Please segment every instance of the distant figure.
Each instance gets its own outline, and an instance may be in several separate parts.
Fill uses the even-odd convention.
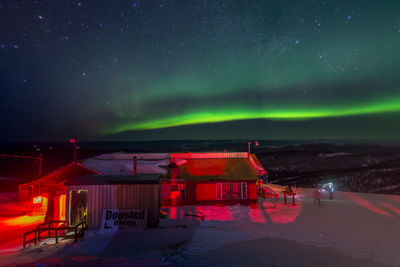
[[[330,183],[328,185],[329,197],[332,201],[333,197],[334,188],[332,183]]]
[[[288,192],[293,193],[292,184],[289,184],[288,187]]]
[[[292,187],[289,183],[289,185],[285,187],[285,192],[289,193],[293,193],[292,188]]]
[[[314,207],[317,203],[318,201],[318,206],[320,206],[320,201],[321,197],[320,188],[318,187],[316,187],[313,192],[314,203]]]

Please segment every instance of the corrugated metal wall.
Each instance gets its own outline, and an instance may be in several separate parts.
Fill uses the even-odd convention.
[[[160,184],[125,184],[123,185],[75,185],[67,186],[67,220],[69,217],[70,194],[69,192],[73,190],[88,190],[87,222],[89,229],[95,230],[100,228],[103,214],[103,209],[148,209],[148,226],[157,226],[159,221],[160,209]]]

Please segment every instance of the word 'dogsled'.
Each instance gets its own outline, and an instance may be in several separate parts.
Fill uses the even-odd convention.
[[[105,231],[110,230],[126,230],[136,228],[146,228],[147,224],[147,209],[103,209],[103,215],[101,227],[101,230]]]

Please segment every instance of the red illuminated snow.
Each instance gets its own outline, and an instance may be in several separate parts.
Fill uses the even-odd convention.
[[[379,262],[391,265],[400,265],[400,255],[397,250],[400,246],[400,196],[381,195],[335,192],[334,200],[322,199],[321,206],[313,206],[312,189],[302,189],[296,201],[297,206],[286,206],[279,199],[278,208],[274,209],[273,203],[269,199],[264,201],[265,209],[259,210],[256,205],[246,206],[239,205],[231,206],[185,206],[164,208],[168,213],[167,217],[161,220],[159,228],[142,231],[120,232],[107,235],[88,235],[76,244],[70,243],[66,245],[43,245],[26,249],[20,252],[0,256],[0,262],[6,262],[11,264],[32,262],[43,264],[95,265],[104,266],[103,264],[129,266],[133,265],[154,266],[171,263],[184,266],[239,265],[276,265],[329,266],[361,266],[378,265]],[[2,222],[12,228],[15,222],[24,217],[3,219]],[[230,255],[226,259],[221,255]]]

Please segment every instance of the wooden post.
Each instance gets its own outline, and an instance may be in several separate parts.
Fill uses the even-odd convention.
[[[23,238],[23,248],[27,247],[26,246],[26,236],[24,233]]]
[[[48,223],[48,230],[49,228],[48,233],[49,238],[51,235],[50,224],[50,220]]]
[[[35,245],[39,244],[38,243],[38,238],[39,240],[38,236],[38,232],[36,229],[35,234]]]
[[[283,191],[284,198],[284,202],[287,206],[286,192],[284,191]]]
[[[78,224],[77,226],[76,224],[74,232],[75,238],[75,242],[77,242],[77,228]]]
[[[296,195],[292,194],[293,202],[293,206],[297,205],[296,204],[295,201],[295,196]]]
[[[55,232],[56,240],[56,244],[58,244],[58,229],[56,229]]]

